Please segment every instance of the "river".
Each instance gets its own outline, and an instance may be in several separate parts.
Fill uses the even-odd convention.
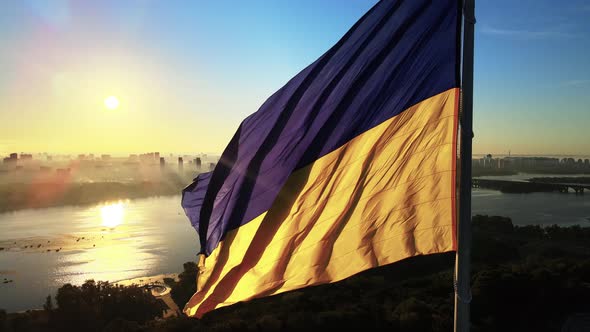
[[[46,296],[54,293],[64,283],[80,284],[88,279],[116,281],[159,274],[181,272],[183,262],[194,260],[199,247],[197,235],[182,212],[179,196],[171,196],[113,202],[91,206],[73,206],[19,211],[0,214],[0,247],[6,248],[0,252],[0,307],[10,312],[41,307]],[[472,194],[473,214],[503,215],[511,217],[516,225],[538,224],[543,225],[557,224],[565,226],[577,224],[590,227],[590,193],[583,195],[553,193],[505,194],[491,190],[475,189]],[[513,179],[521,179],[520,174]]]
[[[52,294],[64,283],[80,284],[89,279],[115,281],[180,271],[184,262],[194,260],[199,247],[197,234],[187,220],[181,207],[179,195],[118,202],[82,207],[62,207],[20,211],[0,214],[0,247],[6,247],[0,254],[0,307],[9,311],[15,311],[41,307],[47,295]],[[3,283],[5,278],[14,282]]]

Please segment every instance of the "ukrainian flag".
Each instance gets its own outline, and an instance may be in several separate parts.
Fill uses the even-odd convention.
[[[186,315],[199,317],[216,308],[313,285],[338,281],[365,270],[415,256],[456,250],[455,199],[461,15],[460,0],[385,0],[378,3],[355,24],[331,49],[293,78],[265,102],[260,109],[242,122],[213,172],[202,174],[183,191],[182,206],[199,234],[202,258],[197,290],[184,309]]]

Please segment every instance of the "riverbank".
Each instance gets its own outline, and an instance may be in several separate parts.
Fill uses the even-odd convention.
[[[178,178],[167,181],[146,181],[129,183],[117,182],[103,182],[73,183],[61,182],[35,183],[13,183],[0,185],[0,213],[20,210],[64,206],[81,206],[108,201],[164,196],[179,195],[184,187],[191,181],[187,179]]]
[[[533,177],[528,179],[528,181],[534,182],[545,183],[569,183],[586,184],[590,184],[590,177],[584,176],[578,176],[576,177]]]
[[[552,175],[586,175],[590,174],[590,170],[582,169],[570,169],[566,168],[550,169],[534,169],[518,170],[506,168],[486,168],[474,167],[472,170],[472,177],[489,176],[505,176],[521,174],[529,174]]]
[[[473,178],[472,185],[475,188],[482,188],[486,189],[497,190],[503,193],[513,194],[543,192],[555,192],[566,193],[571,191],[577,194],[583,194],[585,190],[590,190],[590,178],[586,177],[578,177],[574,176],[568,177],[533,177],[523,180],[508,180],[499,178],[497,179],[489,176],[486,178]]]
[[[179,195],[184,187],[191,182],[192,176],[180,176],[176,174],[169,174],[165,180],[155,181],[127,182],[52,182],[30,183],[10,183],[0,184],[0,213],[30,209],[67,206],[85,206],[105,202],[132,199]],[[474,179],[484,176],[495,177],[507,177],[515,175],[522,175],[525,173],[518,173],[510,170],[496,169],[488,170],[484,169],[474,170]],[[539,177],[537,172],[531,180],[550,183],[563,180],[579,179],[577,177]],[[587,181],[581,183],[590,183],[590,178],[579,174],[582,180]]]

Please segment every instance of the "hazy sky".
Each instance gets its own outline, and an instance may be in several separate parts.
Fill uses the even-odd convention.
[[[335,43],[375,2],[367,0],[196,1],[146,0],[111,1],[3,0],[0,4],[0,154],[16,151],[81,153],[86,152],[132,153],[154,151],[181,153],[221,153],[243,118],[252,113],[276,90]],[[585,154],[590,152],[590,1],[549,1],[478,0],[477,7],[475,85],[475,130],[474,153]],[[120,100],[120,108],[108,111],[103,101],[112,94]]]

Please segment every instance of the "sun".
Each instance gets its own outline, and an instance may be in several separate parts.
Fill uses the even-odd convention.
[[[117,97],[113,96],[110,96],[106,98],[105,97],[104,104],[106,107],[107,108],[111,110],[114,110],[118,108],[120,103]]]

